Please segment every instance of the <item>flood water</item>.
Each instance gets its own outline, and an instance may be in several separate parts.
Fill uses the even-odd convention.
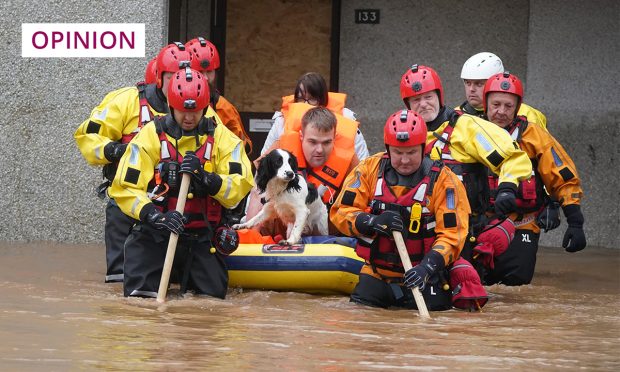
[[[388,310],[365,307],[349,303],[347,296],[326,296],[231,289],[225,300],[189,296],[180,297],[171,290],[168,302],[161,305],[150,299],[127,299],[122,297],[122,284],[104,284],[104,245],[65,245],[46,243],[28,244],[0,243],[0,370],[19,371],[116,370],[160,371],[165,370],[309,370],[332,371],[365,370],[505,369],[520,370],[620,370],[620,250],[588,248],[576,254],[569,254],[560,249],[541,248],[534,284],[521,287],[492,286],[487,288],[492,297],[481,313],[469,313],[460,311],[432,312],[430,321],[424,321],[412,310]]]

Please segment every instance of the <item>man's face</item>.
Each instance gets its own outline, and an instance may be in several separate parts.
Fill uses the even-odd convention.
[[[475,80],[465,79],[463,80],[465,91],[465,95],[467,100],[470,105],[479,110],[483,109],[483,94],[484,88],[486,81],[485,79],[479,79]]]
[[[393,168],[400,174],[404,176],[408,176],[416,172],[419,168],[422,161],[423,154],[422,151],[422,145],[417,145],[415,146],[400,147],[390,146],[389,149],[390,161]]]
[[[164,72],[162,75],[162,91],[165,97],[167,98],[168,90],[169,83],[174,74],[170,72]]]
[[[424,93],[411,97],[407,98],[409,104],[410,110],[418,113],[427,123],[433,121],[437,117],[440,108],[439,99],[436,91],[432,91]]]
[[[487,118],[492,122],[503,128],[507,127],[513,120],[515,118],[518,98],[516,95],[510,93],[498,92],[492,92],[488,94],[487,109]]]
[[[203,110],[190,111],[186,111],[174,110],[174,118],[177,124],[185,131],[190,131],[196,128],[203,115]]]
[[[312,168],[322,166],[326,162],[334,148],[335,133],[335,129],[328,131],[320,131],[316,126],[310,123],[301,131],[300,136],[302,144],[302,149],[307,165]]]

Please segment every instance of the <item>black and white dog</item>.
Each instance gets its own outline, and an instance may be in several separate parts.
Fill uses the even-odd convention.
[[[302,233],[311,234],[328,235],[328,223],[327,208],[319,197],[315,186],[311,183],[307,183],[303,177],[297,174],[298,166],[296,157],[288,151],[280,149],[274,149],[260,160],[256,177],[257,189],[266,203],[260,212],[248,221],[244,223],[233,225],[233,229],[239,229],[250,228],[259,224],[264,221],[279,218],[287,227],[287,239],[279,242],[281,244],[297,244],[301,239]]]

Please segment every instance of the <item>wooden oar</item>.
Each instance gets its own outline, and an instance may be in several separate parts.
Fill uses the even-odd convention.
[[[412,265],[408,254],[406,248],[402,235],[400,231],[393,231],[393,236],[404,268],[405,272],[412,268]],[[413,287],[412,291],[419,313],[420,317],[426,319],[430,319],[430,315],[425,303],[423,296],[418,287]]]
[[[166,254],[164,265],[157,296],[157,302],[161,303],[165,302],[170,276],[175,254],[178,240],[178,235],[171,232]],[[187,173],[183,173],[176,207],[176,211],[177,211],[183,214],[185,207],[188,192],[191,178],[191,175]]]

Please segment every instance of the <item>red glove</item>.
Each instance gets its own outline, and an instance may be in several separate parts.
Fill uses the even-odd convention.
[[[491,221],[479,235],[476,240],[477,244],[473,249],[474,253],[473,257],[478,261],[486,268],[494,269],[494,258],[497,257],[506,251],[515,234],[515,227],[513,221],[507,218],[502,221],[497,219]]]

